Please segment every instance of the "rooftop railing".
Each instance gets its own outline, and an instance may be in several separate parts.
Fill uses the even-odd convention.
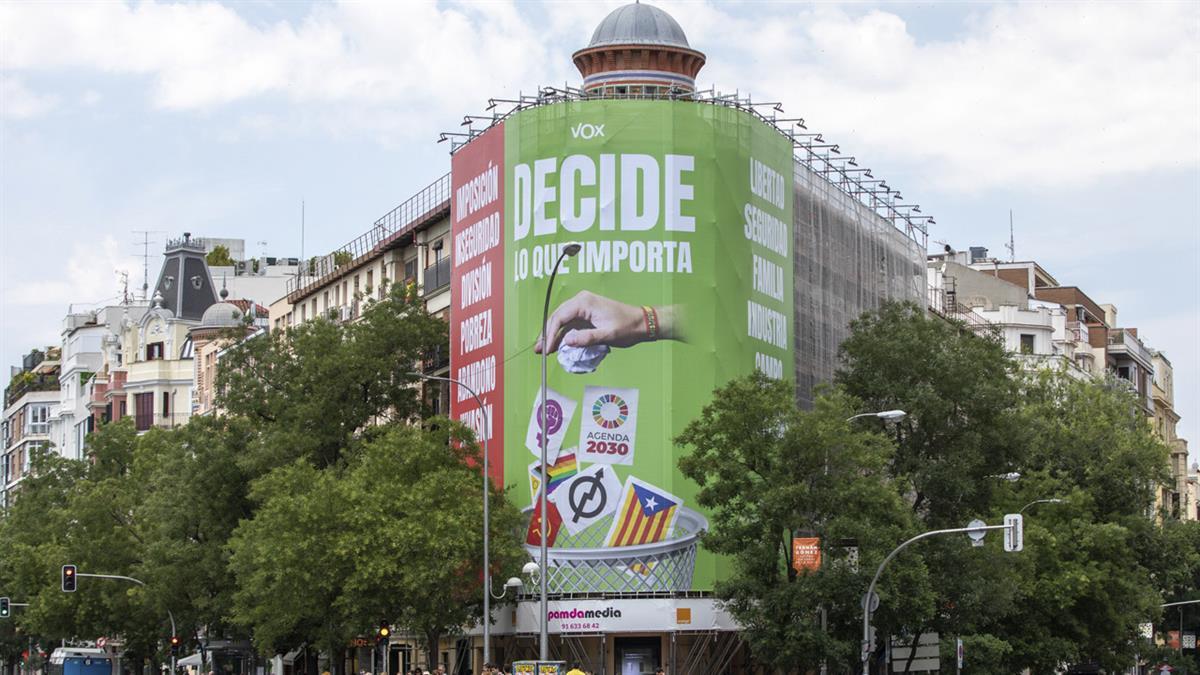
[[[302,261],[298,275],[287,281],[287,293],[290,301],[295,302],[312,290],[323,285],[329,277],[340,271],[354,267],[365,258],[377,254],[396,239],[448,209],[450,197],[450,174],[447,173],[377,220],[371,229],[348,243],[326,255]]]

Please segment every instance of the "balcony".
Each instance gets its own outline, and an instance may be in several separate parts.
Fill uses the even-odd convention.
[[[1126,329],[1117,328],[1109,331],[1108,345],[1109,353],[1115,356],[1125,355],[1135,360],[1148,372],[1153,372],[1153,365],[1152,356],[1137,336]]]
[[[60,389],[59,378],[55,375],[40,375],[27,371],[23,371],[13,377],[5,391],[4,404],[6,408],[26,393],[46,391],[56,391]]]
[[[449,254],[433,265],[424,269],[423,290],[423,295],[429,295],[436,292],[449,285],[452,272],[451,261]]]

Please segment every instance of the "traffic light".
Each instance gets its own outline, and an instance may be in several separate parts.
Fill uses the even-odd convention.
[[[384,642],[390,637],[390,627],[388,621],[381,621],[377,633],[377,641]]]
[[[64,592],[75,592],[77,585],[77,570],[75,565],[62,565],[61,590]]]
[[[10,607],[10,599],[7,597],[0,597],[0,619],[6,619],[10,617],[11,608]]]
[[[178,655],[181,642],[180,637],[172,635],[169,640],[170,646],[170,651],[173,656]]]

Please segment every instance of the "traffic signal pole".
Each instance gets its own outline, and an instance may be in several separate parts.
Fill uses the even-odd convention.
[[[146,587],[145,582],[135,578],[128,576],[84,573],[76,572],[74,576],[81,577],[96,578],[127,581],[141,586]],[[167,609],[171,627],[171,634],[173,639],[177,636],[177,632],[175,620],[170,609]],[[171,648],[170,662],[171,660],[171,673],[174,675],[176,670],[176,657],[175,650]]]

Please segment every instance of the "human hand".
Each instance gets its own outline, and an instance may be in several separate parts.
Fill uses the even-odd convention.
[[[644,312],[641,307],[626,304],[583,290],[555,309],[548,319],[547,329],[550,339],[547,353],[553,353],[563,344],[580,347],[601,344],[617,347],[627,347],[648,340],[649,336]],[[543,353],[544,341],[540,336],[534,347],[536,353]]]

